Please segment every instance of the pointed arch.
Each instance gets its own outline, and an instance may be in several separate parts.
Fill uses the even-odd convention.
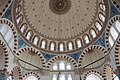
[[[9,59],[8,54],[8,50],[6,44],[2,41],[0,39],[0,50],[1,48],[0,53],[0,70],[7,70],[8,68]]]
[[[74,68],[77,67],[77,63],[72,57],[65,55],[59,55],[61,56],[56,56],[51,59],[47,62],[47,68],[51,68],[50,67],[54,61],[61,59],[62,59],[65,60],[63,59],[67,60],[73,64]]]
[[[113,69],[109,64],[105,64],[103,67],[103,72],[104,70],[103,75],[104,73],[104,79],[109,80],[113,80]]]
[[[105,59],[104,56],[107,55],[108,51],[102,46],[97,45],[94,45],[90,46],[83,51],[80,56],[78,62],[78,66],[79,68],[83,67],[81,68],[85,67],[89,68],[88,64],[93,63],[90,61],[94,61],[98,59],[103,58],[101,61],[101,64],[104,63]],[[98,65],[96,62],[97,65],[95,66],[94,64],[94,67],[97,67]],[[91,56],[94,55],[95,55],[95,57]],[[99,54],[95,54],[98,53],[99,53]],[[98,55],[99,57],[96,56]],[[99,51],[100,52],[98,52],[98,51]],[[92,59],[89,59],[90,58]],[[99,65],[99,66],[100,66],[101,65]]]
[[[18,62],[21,67],[27,70],[30,70],[30,69],[37,70],[43,68],[43,67],[47,67],[45,65],[46,64],[45,58],[43,56],[42,53],[39,51],[37,49],[29,47],[28,48],[22,48],[18,50],[16,54],[17,54],[17,57],[18,57]],[[31,68],[28,67],[28,66],[31,66]],[[22,65],[25,64],[26,66]],[[31,59],[30,62],[29,59]],[[26,61],[23,61],[23,60],[26,60]],[[32,64],[32,65],[29,65],[29,64]],[[27,62],[27,63],[24,63]],[[23,56],[25,56],[23,57]],[[34,65],[32,66],[32,65]],[[27,63],[28,63],[28,64]]]
[[[3,18],[0,19],[0,24],[4,25],[8,25],[6,26],[9,27],[11,30],[14,38],[13,42],[14,40],[13,47],[13,52],[16,52],[14,51],[18,49],[18,44],[17,40],[18,42],[17,36],[17,32],[15,26],[10,20]],[[4,26],[3,25],[3,27],[4,27]]]
[[[37,80],[40,80],[40,77],[37,73],[33,72],[29,72],[25,74],[24,74],[22,78],[24,79],[22,80],[25,80],[31,76],[35,77]]]
[[[19,66],[15,66],[11,72],[12,72],[12,79],[15,80],[24,80],[22,79],[21,68]]]
[[[100,74],[101,73],[95,70],[89,70],[91,71],[86,71],[88,72],[84,75],[84,79],[82,80],[87,80],[87,77],[91,76],[89,75],[93,75],[99,80],[104,80],[103,76],[104,75]],[[88,78],[88,80],[89,80],[89,79]]]
[[[109,21],[107,25],[106,31],[104,32],[106,32],[105,35],[106,46],[108,47],[108,50],[113,46],[115,42],[118,37],[118,35],[120,32],[120,31],[117,27],[116,29],[116,25],[118,26],[120,25],[120,23],[119,23],[116,21],[119,21],[120,22],[120,15],[116,15],[112,17]],[[113,34],[115,33],[117,33],[117,35]],[[113,32],[112,30],[114,30],[114,33]],[[114,35],[116,36],[111,36]],[[115,23],[117,22],[117,23],[117,24]]]

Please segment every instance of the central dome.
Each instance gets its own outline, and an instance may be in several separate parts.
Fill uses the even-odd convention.
[[[19,0],[14,2],[13,11],[13,20],[18,30],[23,38],[29,43],[33,46],[41,50],[47,51],[48,52],[49,50],[49,53],[65,53],[63,52],[67,53],[71,51],[73,52],[82,49],[96,41],[104,30],[106,26],[109,16],[108,11],[109,13],[109,1],[107,0],[28,0]],[[62,50],[61,48],[62,46]]]
[[[46,0],[48,1],[42,0],[35,1],[31,0],[23,0],[24,2],[23,6],[24,12],[25,17],[26,15],[26,19],[29,25],[35,32],[44,37],[51,39],[56,39],[60,40],[73,38],[78,36],[85,32],[90,28],[92,27],[93,23],[97,16],[98,8],[98,2],[97,0],[87,1],[84,0],[80,1],[79,0],[75,1],[71,0],[72,1],[66,0]],[[84,5],[85,4],[87,5]]]

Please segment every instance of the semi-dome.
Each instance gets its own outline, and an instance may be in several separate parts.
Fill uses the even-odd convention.
[[[13,19],[16,26],[18,30],[22,36],[25,40],[27,42],[32,45],[32,46],[44,51],[46,51],[50,53],[68,53],[77,51],[82,49],[95,42],[100,36],[104,30],[108,20],[109,16],[109,4],[108,6],[109,1],[107,0],[62,0],[19,0],[14,2],[13,11]]]

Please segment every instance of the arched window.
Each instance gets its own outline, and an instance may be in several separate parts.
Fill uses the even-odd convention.
[[[100,6],[100,10],[101,8],[104,12],[106,10],[105,5],[101,3]]]
[[[53,65],[53,70],[58,70],[58,65],[59,64],[55,63]]]
[[[99,13],[99,16],[100,20],[104,22],[105,20],[105,18],[103,14]]]
[[[5,24],[0,24],[0,32],[4,37],[4,38],[8,44],[11,49],[13,49],[14,36],[13,33],[12,29],[7,25]]]
[[[89,43],[89,37],[86,35],[84,35],[84,39],[86,44]]]
[[[73,76],[71,72],[62,72],[60,71],[67,70],[72,70],[73,68],[70,62],[66,61],[67,60],[63,61],[65,60],[61,60],[59,61],[55,61],[52,66],[52,70],[54,71],[55,70],[59,70],[59,72],[55,73],[52,74],[52,80],[73,80]]]
[[[73,49],[73,45],[72,42],[68,42],[68,50],[72,50]]]
[[[0,32],[1,32],[4,37],[5,35],[8,31],[8,27],[4,24],[2,24],[0,25],[1,29],[0,27]]]
[[[66,69],[69,70],[73,69],[72,68],[70,63],[67,63],[66,65]]]
[[[46,46],[46,42],[47,41],[43,40],[41,46],[43,48],[47,47]]]
[[[23,34],[27,28],[27,24],[23,24],[20,29],[20,30]]]
[[[52,42],[50,45],[50,50],[53,50],[54,52],[55,48],[55,43]]]
[[[16,8],[16,13],[19,13],[21,10],[21,6],[19,4]]]
[[[94,29],[92,29],[91,28],[90,33],[94,39],[96,36],[96,34]]]
[[[37,36],[34,38],[34,42],[33,42],[36,46],[38,43],[39,37]]]
[[[114,44],[114,43],[118,37],[120,33],[120,22],[119,21],[115,21],[117,22],[113,23],[110,29],[109,38],[109,42],[112,47]]]
[[[34,76],[30,76],[25,79],[26,80],[39,80]]]
[[[81,41],[82,40],[78,39],[76,40],[77,46],[78,48],[82,46]]]
[[[58,76],[54,74],[52,77],[52,80],[58,80],[57,77]]]
[[[67,80],[72,80],[72,75],[70,74],[68,75],[67,76]]]
[[[110,35],[109,38],[109,42],[112,47],[114,45],[114,41]]]
[[[114,27],[111,27],[110,30],[111,36],[112,36],[114,40],[116,40],[118,36],[118,34]]]
[[[22,34],[24,32],[25,28],[25,26],[23,25],[20,30],[21,30]]]
[[[60,43],[59,48],[60,51],[64,51],[64,47],[63,43]]]
[[[72,68],[71,64],[69,63],[71,62],[60,60],[62,61],[55,61],[57,62],[53,63],[52,68],[54,70],[71,70]]]
[[[59,79],[60,80],[66,80],[65,77],[65,75],[64,74],[60,74]]]
[[[65,63],[64,62],[60,62],[59,65],[59,70],[65,70]]]
[[[23,20],[23,16],[21,15],[19,15],[16,19],[17,24],[20,24]]]
[[[99,22],[95,22],[95,25],[98,30],[101,31],[102,27]]]
[[[6,34],[5,37],[5,39],[8,43],[9,42],[13,35],[13,33],[11,29],[9,29]]]
[[[27,34],[26,38],[27,38],[29,41],[32,35],[32,31],[29,31]]]
[[[94,74],[89,74],[91,75],[87,76],[86,80],[101,80],[100,77]]]
[[[120,22],[118,21],[116,21],[115,24],[115,26],[120,33]]]

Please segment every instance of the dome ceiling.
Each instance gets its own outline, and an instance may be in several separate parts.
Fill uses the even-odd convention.
[[[64,0],[23,0],[19,0],[14,2],[13,11],[13,20],[18,30],[25,40],[32,45],[37,48],[45,51],[54,52],[66,52],[80,50],[79,48],[82,48],[89,45],[91,43],[96,42],[94,41],[98,38],[105,28],[106,23],[108,20],[109,14],[109,9],[108,0]],[[53,42],[56,49],[55,48],[50,50],[51,42]],[[71,42],[73,48],[72,49],[68,49],[69,42]],[[64,49],[62,50],[58,49],[60,48],[60,43],[63,43]],[[35,45],[34,40],[34,39],[36,35],[37,37],[36,41],[39,40]],[[79,39],[81,41],[77,42],[82,46],[77,46],[77,43],[76,41]],[[42,41],[45,40],[45,42],[43,43],[45,46],[46,47],[42,47]],[[31,33],[29,34],[29,30]],[[28,37],[27,38],[28,33],[29,35]],[[32,40],[30,39],[28,38],[32,38]]]
[[[66,0],[46,0],[48,1],[42,0],[44,1],[40,0],[35,1],[31,0],[24,0],[23,6],[24,10],[24,14],[28,23],[33,30],[40,35],[44,37],[49,38],[54,40],[56,39],[61,40],[66,39],[70,39],[77,36],[81,35],[82,33],[86,32],[86,30],[92,27],[93,23],[97,16],[98,8],[98,1],[96,0],[89,1],[84,0],[80,1],[79,0],[75,1],[71,0],[72,1]],[[86,4],[88,5],[83,5]]]
[[[0,0],[1,3],[0,4],[1,5],[5,3],[5,0]]]

